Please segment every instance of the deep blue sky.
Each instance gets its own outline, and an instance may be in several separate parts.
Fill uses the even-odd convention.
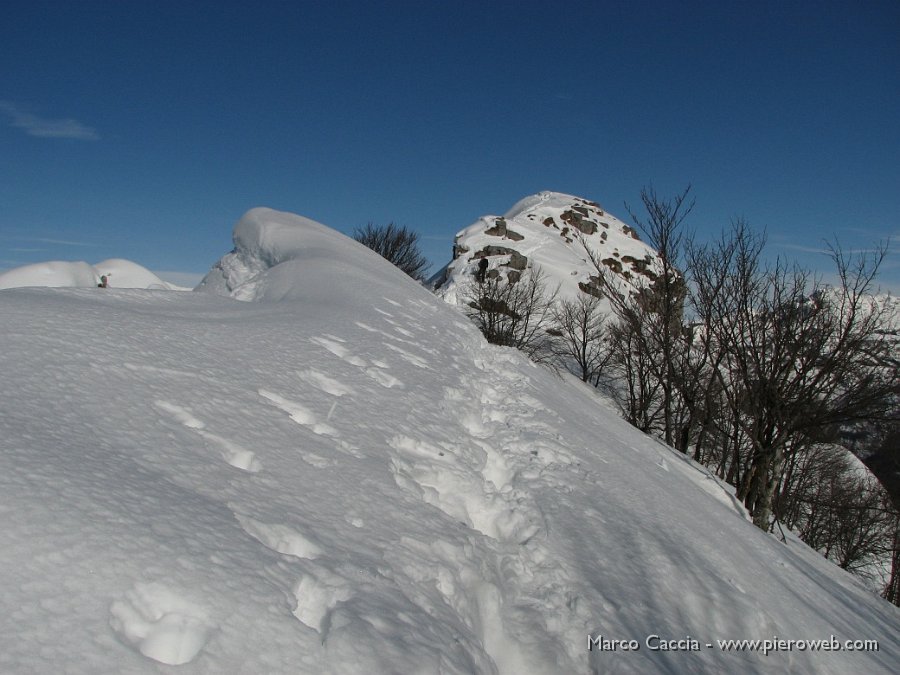
[[[864,247],[893,235],[895,248],[881,280],[900,290],[900,4],[896,2],[443,2],[265,2],[7,0],[0,5],[0,269],[50,259],[99,261],[109,257],[125,257],[155,270],[203,274],[231,245],[231,227],[246,209],[262,205],[302,214],[349,233],[356,226],[394,221],[421,231],[428,256],[439,266],[449,259],[453,234],[483,214],[504,212],[522,197],[547,188],[595,199],[620,218],[649,182],[664,196],[691,184],[697,201],[691,222],[702,235],[713,235],[738,215],[768,231],[772,250],[825,269],[820,240],[835,234],[846,247]]]

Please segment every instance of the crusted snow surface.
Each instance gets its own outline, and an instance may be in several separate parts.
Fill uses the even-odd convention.
[[[23,287],[62,287],[93,288],[99,284],[101,276],[107,276],[109,287],[172,290],[190,290],[164,281],[153,273],[137,263],[123,259],[110,259],[91,265],[85,262],[57,261],[42,262],[19,267],[0,273],[0,289]]]
[[[514,351],[488,345],[458,313],[382,260],[337,233],[295,216],[253,211],[258,238],[236,245],[259,270],[234,285],[206,283],[227,296],[243,287],[245,303],[217,294],[113,289],[13,289],[0,292],[0,503],[3,543],[0,549],[0,673],[157,673],[176,666],[180,673],[487,673],[889,673],[896,669],[900,614],[845,573],[793,540],[787,545],[753,528],[732,496],[700,467],[628,426],[587,388],[534,366]],[[718,639],[772,639],[878,639],[879,652],[726,652],[704,646]],[[643,641],[653,634],[672,640],[692,636],[704,644],[699,652],[652,652]],[[588,650],[588,635],[641,642],[637,652]]]
[[[467,287],[473,283],[479,260],[486,254],[489,262],[488,273],[509,274],[512,251],[526,257],[528,266],[536,265],[544,272],[549,289],[559,288],[561,299],[574,297],[580,293],[579,284],[589,284],[597,272],[588,255],[585,246],[613,273],[612,277],[620,293],[630,292],[651,282],[660,265],[655,251],[637,238],[634,229],[603,209],[598,203],[575,196],[556,192],[542,192],[520,200],[504,216],[486,215],[458,233],[455,239],[456,256],[432,281],[439,295],[452,304],[458,304],[465,295]]]

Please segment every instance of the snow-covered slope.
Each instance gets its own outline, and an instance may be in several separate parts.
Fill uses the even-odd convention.
[[[92,288],[97,286],[102,275],[108,276],[109,287],[167,290],[189,290],[164,281],[150,271],[138,264],[124,259],[109,259],[93,265],[84,262],[50,261],[23,266],[0,273],[0,289],[24,287],[61,287]]]
[[[466,287],[473,283],[480,259],[485,257],[489,260],[488,274],[513,275],[535,263],[544,272],[549,288],[560,288],[560,298],[568,298],[597,289],[597,272],[585,250],[586,244],[601,263],[610,269],[621,294],[650,283],[661,266],[655,251],[638,239],[635,230],[604,210],[599,204],[575,196],[554,192],[542,192],[519,201],[503,216],[484,216],[455,236],[454,259],[431,280],[439,295],[452,304],[457,304],[466,292]]]
[[[336,232],[289,214],[253,211],[238,229],[236,250],[247,250],[257,302],[240,302],[212,293],[170,293],[116,289],[13,289],[0,292],[0,506],[3,510],[0,573],[0,673],[157,673],[176,663],[180,673],[722,673],[890,673],[897,667],[899,612],[795,540],[786,545],[752,527],[728,491],[706,472],[630,427],[590,391],[536,367],[514,351],[488,345],[462,316],[390,265]],[[831,639],[879,641],[879,652],[725,652],[717,639]],[[695,652],[653,651],[644,641],[648,636],[699,641]],[[639,641],[639,651],[588,651],[588,636]]]

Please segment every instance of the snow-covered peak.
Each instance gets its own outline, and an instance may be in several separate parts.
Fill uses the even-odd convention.
[[[82,261],[49,261],[19,267],[0,273],[0,289],[27,287],[63,287],[84,288],[97,287],[102,276],[107,276],[109,288],[180,290],[189,290],[164,281],[152,272],[137,263],[123,259],[109,259],[92,265]]]
[[[542,212],[550,215],[557,214],[570,209],[574,206],[587,205],[602,211],[598,204],[586,200],[577,196],[559,192],[549,191],[544,191],[523,198],[507,211],[504,217],[508,219],[513,219],[537,212]]]
[[[660,265],[655,251],[639,240],[634,229],[606,211],[595,202],[564,193],[544,191],[520,200],[503,216],[485,215],[455,236],[454,258],[434,281],[439,294],[448,302],[457,303],[473,280],[480,259],[486,257],[489,262],[488,275],[502,275],[513,278],[526,267],[539,265],[551,289],[559,286],[561,298],[569,298],[584,292],[599,294],[598,275],[587,251],[612,272],[620,293],[627,293],[652,281]]]

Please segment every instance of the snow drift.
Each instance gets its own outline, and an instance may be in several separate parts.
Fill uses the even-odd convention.
[[[516,352],[488,345],[464,317],[388,264],[336,232],[297,216],[254,209],[236,226],[235,249],[210,272],[200,294],[117,289],[16,289],[0,292],[0,369],[0,506],[4,514],[0,554],[0,669],[4,672],[151,673],[173,664],[183,673],[718,673],[723,672],[890,673],[897,663],[900,614],[849,576],[794,540],[785,544],[753,528],[728,490],[703,469],[630,427],[589,390],[535,367]],[[878,640],[879,651],[724,651],[719,639]],[[588,649],[588,637],[639,642],[638,651]],[[653,635],[698,649],[655,652]]]
[[[334,290],[329,284],[334,282],[336,271],[342,285],[358,293],[367,294],[371,283],[382,286],[381,278],[386,276],[397,281],[402,273],[384,262],[382,258],[359,243],[345,237],[338,246],[335,242],[336,233],[328,227],[304,217],[260,207],[249,210],[236,224],[233,231],[234,249],[218,261],[195,290],[226,296],[245,301],[276,301],[289,299],[328,302]],[[374,263],[381,272],[373,276],[370,272]]]
[[[93,265],[84,262],[50,261],[23,266],[0,273],[0,289],[23,287],[59,287],[92,288],[97,286],[102,275],[108,276],[110,287],[167,290],[189,290],[164,281],[150,271],[138,264],[124,259],[109,259]]]

